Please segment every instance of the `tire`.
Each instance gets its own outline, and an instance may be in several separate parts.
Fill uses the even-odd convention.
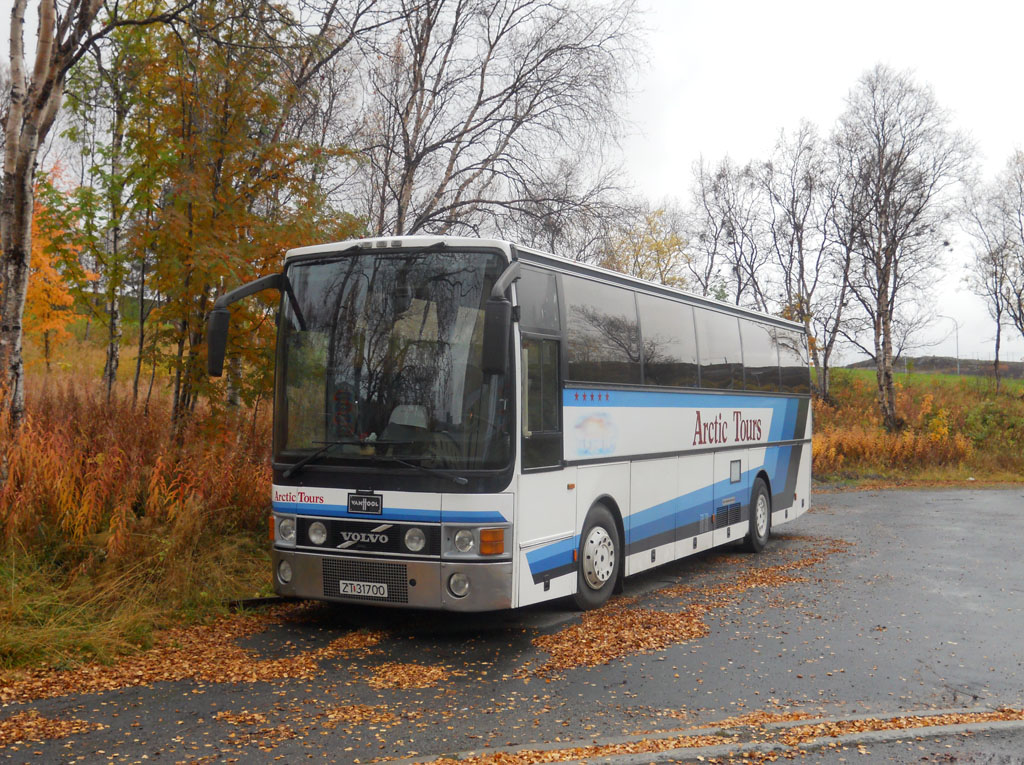
[[[749,529],[743,545],[748,552],[759,553],[764,549],[768,541],[771,531],[771,497],[763,479],[758,478],[754,481],[749,509]]]
[[[607,602],[616,586],[622,568],[623,552],[622,543],[614,517],[609,509],[601,504],[595,504],[588,512],[580,539],[577,566],[577,591],[573,598],[579,610],[588,610],[596,608]]]

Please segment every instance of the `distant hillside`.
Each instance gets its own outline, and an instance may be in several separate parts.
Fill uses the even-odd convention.
[[[893,364],[898,373],[906,371],[910,373],[949,374],[954,376],[957,372],[957,360],[952,357],[925,356],[914,358],[898,359]],[[978,360],[961,358],[959,362],[961,375],[966,375],[990,377],[994,376],[993,364],[992,360]],[[1009,362],[1000,360],[1000,376],[1005,379],[1024,379],[1024,362]],[[864,369],[874,369],[874,362],[869,359],[847,365],[847,368]]]

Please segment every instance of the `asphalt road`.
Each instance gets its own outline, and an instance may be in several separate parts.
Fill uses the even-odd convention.
[[[700,555],[627,580],[626,591],[602,621],[623,638],[618,645],[591,647],[583,618],[561,602],[509,613],[467,616],[327,606],[291,608],[261,631],[238,641],[210,641],[209,652],[241,647],[251,663],[300,660],[337,639],[370,630],[381,639],[369,648],[336,653],[315,663],[311,678],[246,682],[188,679],[24,702],[0,708],[0,758],[29,762],[323,761],[364,763],[382,759],[420,761],[470,752],[619,744],[643,749],[647,741],[720,732],[734,737],[722,749],[689,751],[668,745],[662,753],[591,750],[588,761],[673,762],[773,748],[808,762],[1024,762],[1024,727],[1019,723],[954,727],[955,718],[925,732],[849,733],[830,748],[811,742],[799,750],[780,741],[777,727],[808,720],[888,719],[903,715],[1024,708],[1024,490],[1019,489],[818,493],[811,513],[781,528],[761,556],[729,550]],[[47,740],[16,743],[4,737],[4,720],[33,710],[45,719],[76,720],[103,728]],[[534,642],[547,638],[564,649],[567,662],[606,661],[596,665],[543,669],[550,656]],[[665,642],[664,625],[685,623],[706,634],[644,651],[650,640]],[[395,676],[422,687],[393,687]],[[684,622],[661,621],[683,613]]]

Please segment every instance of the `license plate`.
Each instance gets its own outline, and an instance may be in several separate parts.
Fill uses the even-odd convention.
[[[375,583],[348,581],[340,581],[340,594],[367,597],[384,598],[388,598],[388,588],[386,583]]]
[[[348,511],[351,513],[381,515],[383,507],[381,495],[371,494],[349,494],[348,499]]]

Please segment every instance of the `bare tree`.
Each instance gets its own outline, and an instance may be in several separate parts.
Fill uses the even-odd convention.
[[[972,292],[983,299],[996,326],[993,369],[998,391],[1000,387],[1000,355],[1003,325],[1008,317],[1012,299],[1011,275],[1014,271],[1013,264],[1014,221],[1012,196],[1014,165],[1020,164],[1019,174],[1024,175],[1024,155],[1018,153],[1010,160],[1006,173],[990,186],[979,189],[972,189],[966,200],[964,215],[964,228],[973,241],[973,261],[969,264],[965,281]],[[1018,216],[1024,216],[1024,195],[1018,207]]]
[[[1024,152],[1017,151],[1010,159],[1004,172],[1000,174],[990,193],[987,217],[991,240],[979,251],[979,258],[988,249],[988,255],[984,259],[984,267],[987,272],[986,292],[997,286],[999,277],[1002,281],[1000,303],[1017,330],[1024,336]],[[994,298],[990,297],[990,310],[993,310]]]
[[[831,361],[846,316],[847,280],[851,249],[838,234],[836,167],[813,125],[803,121],[792,135],[781,134],[771,159],[760,166],[759,177],[765,193],[767,243],[777,270],[783,315],[804,324],[811,338],[811,353],[817,373],[816,391],[822,398],[829,399]]]
[[[689,220],[687,224],[687,237],[690,243],[692,256],[688,265],[691,283],[705,297],[711,296],[725,298],[724,280],[721,274],[722,253],[725,246],[727,221],[720,213],[713,188],[714,182],[712,170],[702,158],[694,166],[695,183],[693,187]]]
[[[120,16],[120,5],[116,4],[106,11],[109,15],[101,21],[99,15],[103,6],[100,0],[60,3],[55,0],[39,3],[39,20],[34,61],[30,71],[27,66],[24,33],[26,0],[14,0],[11,12],[10,37],[10,100],[4,123],[4,153],[3,190],[0,199],[0,245],[3,251],[0,267],[2,290],[0,297],[0,362],[4,370],[0,385],[3,397],[1,406],[11,428],[19,427],[24,414],[24,390],[22,348],[22,325],[30,266],[34,186],[39,148],[45,141],[60,108],[66,77],[71,67],[100,39],[119,26],[173,21],[185,6],[176,6],[165,12],[143,17]]]
[[[534,169],[562,158],[598,154],[601,141],[618,136],[622,123],[620,106],[635,53],[635,0],[580,1],[562,0],[401,0],[402,29],[380,53],[378,65],[369,70],[364,124],[362,208],[373,233],[406,234],[421,232],[480,231],[508,211],[549,196],[554,187]],[[586,197],[586,189],[573,196]]]
[[[880,64],[863,76],[851,92],[835,133],[835,145],[848,171],[844,178],[847,204],[854,204],[853,257],[848,280],[850,293],[869,322],[871,356],[875,359],[879,406],[886,428],[898,431],[903,423],[896,413],[893,368],[896,314],[912,315],[906,305],[927,288],[939,264],[955,202],[950,188],[963,176],[972,150],[964,136],[951,130],[949,116],[938,105],[930,89],[917,85],[907,73],[898,73]]]
[[[529,185],[531,197],[520,200],[509,200],[503,203],[504,215],[495,215],[494,220],[497,232],[503,237],[546,250],[577,261],[597,262],[603,258],[618,228],[638,219],[638,205],[627,198],[622,182],[623,173],[618,168],[597,172],[568,157],[532,169],[534,177]]]
[[[693,203],[688,235],[693,257],[688,267],[693,282],[703,294],[722,298],[727,290],[737,305],[746,304],[764,311],[769,311],[768,284],[770,277],[766,268],[770,255],[764,228],[763,189],[758,181],[754,164],[737,167],[727,156],[713,168],[700,159],[696,167]]]

